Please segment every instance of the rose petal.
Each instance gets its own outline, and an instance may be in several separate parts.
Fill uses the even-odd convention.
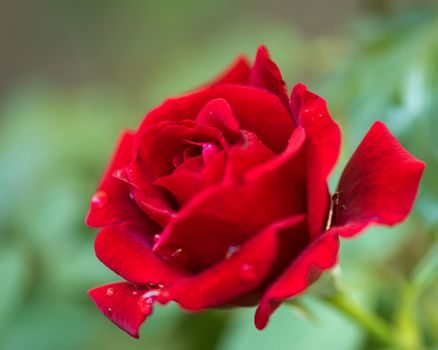
[[[239,139],[240,135],[240,129],[239,124],[235,118],[232,110],[229,104],[225,100],[221,98],[217,98],[212,100],[207,103],[199,113],[196,119],[199,123],[214,127],[220,130],[227,140],[235,141]]]
[[[319,236],[269,289],[264,296],[256,313],[255,321],[257,328],[261,329],[265,327],[271,314],[280,304],[284,300],[302,292],[311,284],[314,277],[318,277],[323,271],[330,268],[335,264],[339,245],[337,237],[352,237],[360,232],[371,223],[391,225],[398,223],[406,217],[412,207],[424,167],[424,163],[418,160],[408,153],[389,132],[382,123],[376,122],[359,146],[345,169],[340,181],[338,193],[335,200],[334,226],[328,231]]]
[[[200,172],[189,171],[183,168],[177,168],[173,173],[167,176],[164,176],[156,180],[154,183],[155,184],[165,188],[167,190],[174,196],[177,202],[180,207],[183,205],[202,189],[203,184],[202,180],[202,176]],[[202,159],[202,156],[198,157]],[[194,158],[190,159],[193,160]]]
[[[224,73],[223,73],[213,81],[210,85],[229,84],[237,84],[246,85],[249,77],[250,67],[247,58],[243,56],[240,56],[232,63],[230,67],[226,69]]]
[[[134,338],[139,338],[139,328],[152,311],[151,307],[149,314],[142,311],[138,304],[144,293],[149,290],[145,287],[139,287],[128,283],[121,282],[117,283],[112,283],[91,289],[88,293],[91,298],[102,313],[116,325]]]
[[[273,265],[276,260],[279,248],[280,234],[285,230],[296,226],[303,222],[304,216],[300,215],[273,224],[258,233],[246,242],[239,248],[227,259],[222,260],[212,267],[199,274],[174,285],[166,290],[168,293],[168,299],[176,301],[184,308],[191,311],[196,311],[211,307],[220,306],[237,297],[252,290],[260,284],[270,272]]]
[[[257,87],[263,88],[276,95],[280,98],[284,105],[289,109],[289,100],[287,92],[287,88],[280,71],[276,64],[271,59],[268,51],[265,46],[260,46],[258,49],[254,65],[251,70],[249,78],[249,85]]]
[[[338,226],[355,224],[364,227],[371,222],[388,225],[393,225],[403,220],[411,210],[425,165],[425,163],[417,159],[407,152],[390,133],[384,124],[380,122],[376,122],[369,131],[360,144],[344,170],[339,183],[336,199],[336,209],[333,221]],[[350,236],[354,233],[348,232],[343,235]]]
[[[101,227],[119,222],[124,220],[141,221],[145,219],[141,211],[129,196],[129,190],[124,182],[114,177],[113,174],[116,170],[125,166],[130,162],[133,156],[132,144],[133,140],[133,133],[126,131],[121,135],[112,159],[102,178],[97,191],[93,197],[90,205],[90,209],[86,219],[87,225],[91,227]]]
[[[131,282],[139,283],[172,284],[187,275],[187,274],[158,257],[152,251],[154,235],[159,232],[156,224],[142,225],[127,222],[103,228],[96,237],[95,244],[95,248],[96,256],[107,266],[116,273],[125,279]]]
[[[234,145],[228,150],[223,183],[229,183],[238,180],[253,168],[266,162],[273,159],[277,155],[264,145],[258,138],[256,134],[242,130],[243,143]]]
[[[287,150],[280,156],[269,162],[255,168],[248,172],[241,182],[231,185],[224,185],[212,186],[193,198],[168,225],[163,232],[160,240],[154,249],[160,255],[169,255],[168,245],[185,251],[188,256],[186,268],[192,271],[198,271],[212,265],[223,257],[228,247],[240,244],[252,236],[262,228],[271,223],[293,215],[304,213],[306,206],[306,176],[302,148],[305,138],[303,129],[299,128],[294,132]]]
[[[263,329],[268,322],[270,316],[283,301],[302,292],[317,279],[322,272],[334,266],[337,260],[337,256],[339,248],[339,243],[337,231],[330,230],[320,236],[309,246],[300,255],[287,269],[271,286],[265,293],[255,314],[255,324],[258,329]]]
[[[340,130],[338,126],[332,119],[327,109],[326,101],[317,95],[311,92],[302,84],[297,84],[293,89],[291,97],[291,105],[294,115],[297,119],[299,124],[303,126],[306,132],[306,145],[308,180],[308,216],[310,233],[313,238],[317,237],[324,229],[330,205],[330,197],[327,182],[327,178],[336,163],[339,154],[340,146]]]
[[[123,177],[129,186],[132,197],[135,202],[147,215],[160,225],[164,227],[175,214],[172,199],[163,189],[154,185],[153,178],[149,172],[146,165],[137,156],[124,170]]]
[[[139,155],[141,159],[154,179],[170,174],[175,168],[174,158],[180,154],[182,162],[184,157],[183,152],[188,147],[198,144],[201,153],[201,143],[215,143],[226,148],[226,143],[220,131],[215,128],[197,123],[191,120],[176,122],[165,122],[150,130],[145,135],[139,149]]]
[[[167,100],[160,106],[151,111],[145,118],[140,126],[136,138],[138,143],[146,131],[152,126],[164,121],[181,121],[187,119],[195,119],[203,107],[212,99],[221,98],[225,99],[232,109],[234,114],[240,125],[241,129],[247,130],[255,133],[263,143],[277,153],[283,151],[287,145],[288,140],[294,128],[294,122],[291,120],[289,112],[278,97],[264,90],[252,87],[233,85],[217,85],[180,97]]]

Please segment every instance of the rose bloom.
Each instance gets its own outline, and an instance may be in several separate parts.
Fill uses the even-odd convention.
[[[296,84],[289,98],[279,70],[263,46],[258,49],[254,65],[250,65],[245,57],[239,57],[228,70],[205,87],[183,96],[170,99],[148,113],[136,131],[123,131],[113,156],[92,199],[86,221],[89,226],[102,228],[95,240],[95,254],[108,267],[125,280],[91,289],[88,293],[97,306],[111,321],[134,337],[138,337],[139,327],[151,313],[153,304],[174,301],[188,311],[198,311],[210,308],[258,305],[255,315],[255,326],[260,329],[264,328],[275,309],[285,300],[304,292],[323,272],[336,264],[339,248],[339,237],[353,237],[370,224],[395,225],[410,213],[425,164],[408,153],[381,122],[376,122],[365,136],[343,171],[336,193],[331,197],[326,180],[337,159],[340,148],[340,130],[329,114],[325,100],[310,91],[302,84]]]

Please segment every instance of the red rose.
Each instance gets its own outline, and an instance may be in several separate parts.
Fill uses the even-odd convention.
[[[89,294],[100,310],[118,326],[134,337],[138,337],[138,328],[151,312],[153,303],[175,301],[184,309],[194,311],[223,306],[259,305],[255,317],[256,328],[262,329],[267,324],[270,314],[285,300],[302,292],[325,271],[336,263],[339,245],[338,238],[354,236],[370,224],[394,225],[405,219],[413,204],[425,164],[408,154],[380,121],[374,124],[357,149],[342,174],[337,191],[332,202],[327,184],[327,178],[337,159],[340,146],[340,130],[327,111],[326,102],[301,84],[295,85],[289,98],[279,70],[262,46],[251,68],[245,58],[239,58],[227,72],[206,87],[181,97],[167,100],[160,106],[148,113],[136,132],[124,131],[114,155],[91,202],[87,223],[90,227],[103,227],[95,241],[96,256],[107,266],[127,281],[110,284],[90,290]]]

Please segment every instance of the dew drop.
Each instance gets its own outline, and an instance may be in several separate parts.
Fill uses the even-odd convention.
[[[161,234],[155,234],[153,240],[155,245],[156,244],[159,242],[161,236],[159,235]]]
[[[322,118],[324,116],[322,115],[324,114],[320,113],[319,112],[318,117]]]
[[[225,259],[227,260],[231,258],[234,254],[238,252],[240,248],[239,246],[230,246],[227,251],[225,255]]]
[[[151,290],[142,295],[138,302],[138,306],[140,310],[143,314],[148,315],[152,312],[152,307],[154,299],[155,298],[159,296],[161,292],[158,290]]]
[[[133,290],[135,291],[132,291],[132,295],[134,296],[138,295],[138,291],[137,290]]]
[[[215,154],[217,154],[220,149],[218,146],[212,143],[204,143],[202,146],[202,155],[205,162],[208,163],[212,158]]]
[[[309,109],[305,109],[304,112],[307,113],[309,112]]]
[[[240,274],[242,278],[248,281],[253,281],[257,279],[257,274],[255,269],[253,265],[245,263],[240,266]]]
[[[338,205],[339,204],[340,194],[339,192],[335,192],[332,196],[332,200],[335,205]]]
[[[120,179],[124,181],[128,181],[127,173],[125,169],[119,169],[113,172],[113,177],[119,178]]]
[[[156,290],[157,289],[163,288],[163,285],[161,284],[151,283],[149,283],[147,284],[148,288]]]
[[[142,299],[144,298],[140,299],[138,305],[140,310],[143,314],[148,315],[152,312],[152,305],[153,301],[152,298],[150,298]]]
[[[110,297],[114,295],[114,289],[112,288],[108,288],[106,291],[106,296]]]
[[[167,244],[162,246],[161,247],[160,245],[156,251],[163,259],[167,260],[171,263],[173,264],[181,267],[185,265],[188,261],[189,255],[188,251],[175,244]]]
[[[109,200],[110,199],[108,194],[105,191],[99,190],[92,196],[91,201],[91,208],[94,209],[100,209],[104,207],[108,204]]]
[[[107,316],[109,319],[113,319],[112,318],[113,311],[112,308],[108,307],[110,308],[107,308]]]

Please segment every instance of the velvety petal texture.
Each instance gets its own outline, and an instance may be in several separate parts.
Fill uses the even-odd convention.
[[[141,221],[143,217],[142,213],[129,196],[129,190],[126,184],[115,176],[118,170],[127,165],[133,157],[133,140],[134,136],[131,132],[127,131],[121,135],[114,154],[110,163],[104,174],[98,187],[90,202],[90,209],[86,218],[86,223],[91,227],[101,227],[113,224],[127,220],[132,221]]]
[[[138,338],[139,336],[139,327],[149,315],[153,309],[141,308],[139,305],[145,292],[149,291],[149,287],[141,287],[128,283],[121,282],[117,283],[112,283],[89,290],[88,294],[102,313],[115,324],[133,337]]]
[[[266,48],[261,45],[252,64],[242,55],[222,74],[196,91],[168,100],[148,113],[135,132],[123,131],[112,158],[92,199],[86,221],[89,226],[102,228],[95,240],[96,257],[125,281],[90,289],[89,295],[105,316],[131,336],[138,337],[140,326],[151,313],[154,303],[177,302],[184,310],[195,311],[220,307],[257,306],[254,323],[258,329],[263,329],[274,311],[286,300],[302,293],[337,262],[341,237],[352,237],[371,224],[393,225],[402,221],[411,211],[425,164],[409,154],[380,122],[374,124],[353,155],[342,174],[336,193],[331,196],[328,186],[328,178],[338,158],[341,140],[340,128],[329,114],[326,101],[300,83],[294,86],[289,98],[279,67],[272,61]]]
[[[308,175],[308,183],[311,184],[307,189],[308,195],[308,216],[310,233],[313,239],[324,229],[330,205],[330,196],[328,187],[327,178],[334,166],[338,157],[340,149],[341,136],[339,127],[332,119],[327,109],[326,101],[317,95],[311,92],[302,84],[297,84],[293,89],[291,97],[291,107],[298,124],[303,126],[306,132],[306,164]]]
[[[255,61],[249,76],[249,85],[250,85],[262,88],[278,96],[287,108],[289,108],[289,101],[286,84],[283,79],[280,71],[276,64],[271,60],[267,48],[264,46],[260,46],[257,52]]]
[[[393,225],[403,220],[409,213],[413,205],[425,164],[408,153],[391,134],[385,125],[380,122],[376,122],[364,138],[346,166],[341,176],[335,198],[334,224],[338,226],[357,224],[365,225],[371,222],[389,225]]]
[[[96,255],[102,262],[119,275],[130,282],[145,284],[151,283],[168,285],[174,283],[180,279],[188,275],[188,273],[171,266],[165,261],[157,256],[152,252],[152,248],[155,234],[159,232],[156,224],[143,225],[127,222],[103,228],[96,237],[95,244],[95,249]]]

